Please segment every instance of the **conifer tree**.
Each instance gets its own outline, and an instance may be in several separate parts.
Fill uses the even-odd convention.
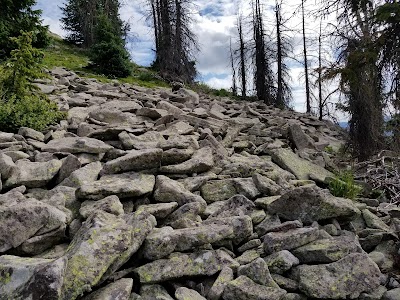
[[[34,32],[35,34],[32,42],[33,46],[41,48],[47,45],[49,41],[47,34],[48,30],[48,26],[41,25],[40,16],[42,11],[32,9],[36,2],[35,0],[22,0],[16,1],[4,0],[0,0],[0,60],[7,58],[10,54],[11,51],[17,47],[15,39],[10,39],[10,38],[19,36],[21,30]]]

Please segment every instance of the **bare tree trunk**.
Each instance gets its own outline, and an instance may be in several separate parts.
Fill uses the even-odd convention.
[[[275,10],[276,20],[277,42],[277,84],[277,88],[276,105],[279,107],[284,107],[283,90],[283,73],[282,75],[283,70],[282,66],[283,62],[282,49],[281,28],[281,24],[280,5],[279,5],[277,0],[276,1],[276,5]]]
[[[323,107],[325,103],[324,102],[322,98],[322,20],[320,23],[319,39],[318,40],[319,44],[318,57],[318,89],[319,109],[319,120],[322,120],[323,118]]]
[[[245,55],[245,44],[244,40],[243,31],[242,17],[240,14],[238,17],[238,26],[239,42],[240,60],[240,64],[241,84],[241,95],[242,99],[246,98],[247,91],[246,76]]]
[[[305,21],[304,4],[305,0],[302,0],[301,4],[302,14],[302,25],[303,43],[304,63],[305,72],[306,98],[306,111],[307,113],[311,113],[311,105],[310,94],[309,77],[307,51],[306,43],[305,26]]]
[[[237,96],[237,92],[236,77],[236,70],[234,62],[234,58],[232,46],[232,42],[230,38],[230,56],[232,72],[232,92],[233,96]]]

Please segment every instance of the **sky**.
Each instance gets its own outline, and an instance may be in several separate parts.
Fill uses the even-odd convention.
[[[193,31],[197,35],[200,49],[196,56],[196,65],[199,73],[198,80],[214,88],[221,88],[230,89],[232,84],[232,73],[230,65],[230,41],[235,42],[237,38],[236,16],[239,9],[246,14],[247,7],[238,0],[193,0]],[[131,25],[131,42],[128,47],[132,60],[140,65],[149,66],[154,58],[154,38],[151,23],[147,18],[149,8],[146,4],[146,0],[122,0],[122,6],[120,12],[121,18]],[[306,108],[305,99],[304,67],[297,60],[302,60],[301,27],[300,13],[295,13],[300,0],[283,1],[282,7],[284,18],[288,19],[287,27],[295,30],[287,33],[291,38],[294,52],[293,59],[286,61],[289,67],[291,78],[290,84],[292,89],[293,98],[292,105],[296,111],[304,112]],[[62,28],[59,20],[62,15],[59,7],[64,5],[65,0],[37,0],[36,8],[41,9],[43,23],[50,26],[51,31],[64,37],[66,33]],[[315,44],[316,32],[320,23],[311,16],[307,16],[307,36],[309,40],[311,66],[315,60]],[[264,10],[267,30],[273,27],[270,22],[274,22],[273,7],[276,0],[264,0]],[[339,120],[346,119],[344,115],[338,115]],[[315,7],[310,3],[309,10]],[[285,5],[286,1],[291,5]]]

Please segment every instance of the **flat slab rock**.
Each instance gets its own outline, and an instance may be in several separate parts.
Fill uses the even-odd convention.
[[[232,259],[227,253],[221,250],[217,250],[215,251],[201,251],[189,254],[179,253],[174,253],[167,259],[161,259],[144,265],[135,269],[134,273],[138,276],[141,283],[157,283],[189,276],[211,276],[217,273],[225,266],[236,268],[240,265]]]
[[[90,153],[95,154],[104,153],[113,148],[113,147],[99,140],[91,138],[85,137],[67,137],[65,138],[52,140],[42,147],[42,152],[57,152],[80,153]]]
[[[354,299],[360,296],[362,292],[370,293],[379,287],[381,273],[377,265],[364,253],[353,253],[336,262],[323,265],[302,265],[295,268],[294,273],[299,281],[299,287],[301,291],[311,298],[328,299]]]

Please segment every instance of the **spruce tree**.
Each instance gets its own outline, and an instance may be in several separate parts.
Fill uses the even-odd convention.
[[[2,60],[9,56],[11,51],[17,47],[16,40],[10,38],[19,36],[21,30],[34,32],[35,34],[33,38],[33,46],[40,48],[46,46],[49,41],[47,34],[48,30],[48,26],[41,25],[40,16],[42,11],[32,9],[36,2],[35,0],[21,0],[17,1],[5,0],[0,0],[0,60]]]

